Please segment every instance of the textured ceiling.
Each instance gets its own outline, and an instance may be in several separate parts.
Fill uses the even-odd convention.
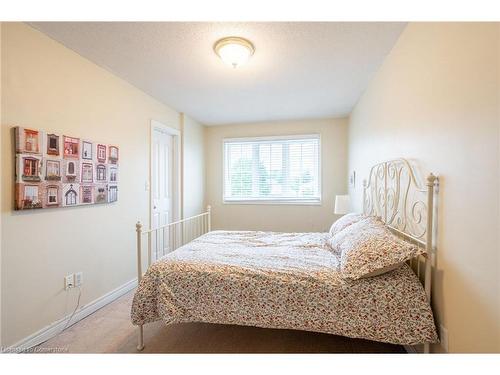
[[[136,22],[36,22],[31,25],[97,64],[109,70],[159,100],[207,125],[275,120],[338,117],[348,115],[405,26],[401,23],[202,23],[168,22],[156,23]],[[220,61],[211,48],[218,38],[232,35],[245,37],[254,43],[257,51],[246,65],[234,70]]]

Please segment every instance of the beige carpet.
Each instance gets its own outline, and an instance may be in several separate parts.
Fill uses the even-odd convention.
[[[290,330],[265,329],[253,327],[197,323],[174,324],[166,326],[161,322],[144,325],[145,345],[144,353],[405,353],[404,347],[325,334]],[[42,344],[38,348],[43,351],[49,351],[54,348],[61,349],[70,353],[137,353],[137,328],[131,324],[129,315],[133,293],[131,292],[77,323],[52,339]]]

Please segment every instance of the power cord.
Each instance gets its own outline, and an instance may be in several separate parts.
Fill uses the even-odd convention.
[[[67,321],[65,326],[64,327],[60,332],[60,333],[67,329],[69,325],[70,322],[74,316],[80,305],[81,294],[81,290],[80,286],[77,286],[77,287],[79,291],[77,302],[77,304],[75,308],[70,316]]]

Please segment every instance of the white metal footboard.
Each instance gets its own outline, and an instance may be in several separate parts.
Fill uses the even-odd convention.
[[[141,281],[144,267],[142,256],[143,240],[143,236],[147,237],[147,268],[154,262],[162,258],[171,252],[200,236],[211,231],[211,206],[207,206],[206,212],[148,230],[143,230],[141,222],[137,222],[136,226],[137,242],[137,274],[138,284]],[[139,325],[137,350],[143,350],[144,346],[143,333],[143,325]]]

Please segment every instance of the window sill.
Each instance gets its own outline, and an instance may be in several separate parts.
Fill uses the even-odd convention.
[[[312,206],[319,206],[322,204],[321,200],[250,200],[246,199],[242,200],[223,200],[223,204],[236,205],[289,205]]]

